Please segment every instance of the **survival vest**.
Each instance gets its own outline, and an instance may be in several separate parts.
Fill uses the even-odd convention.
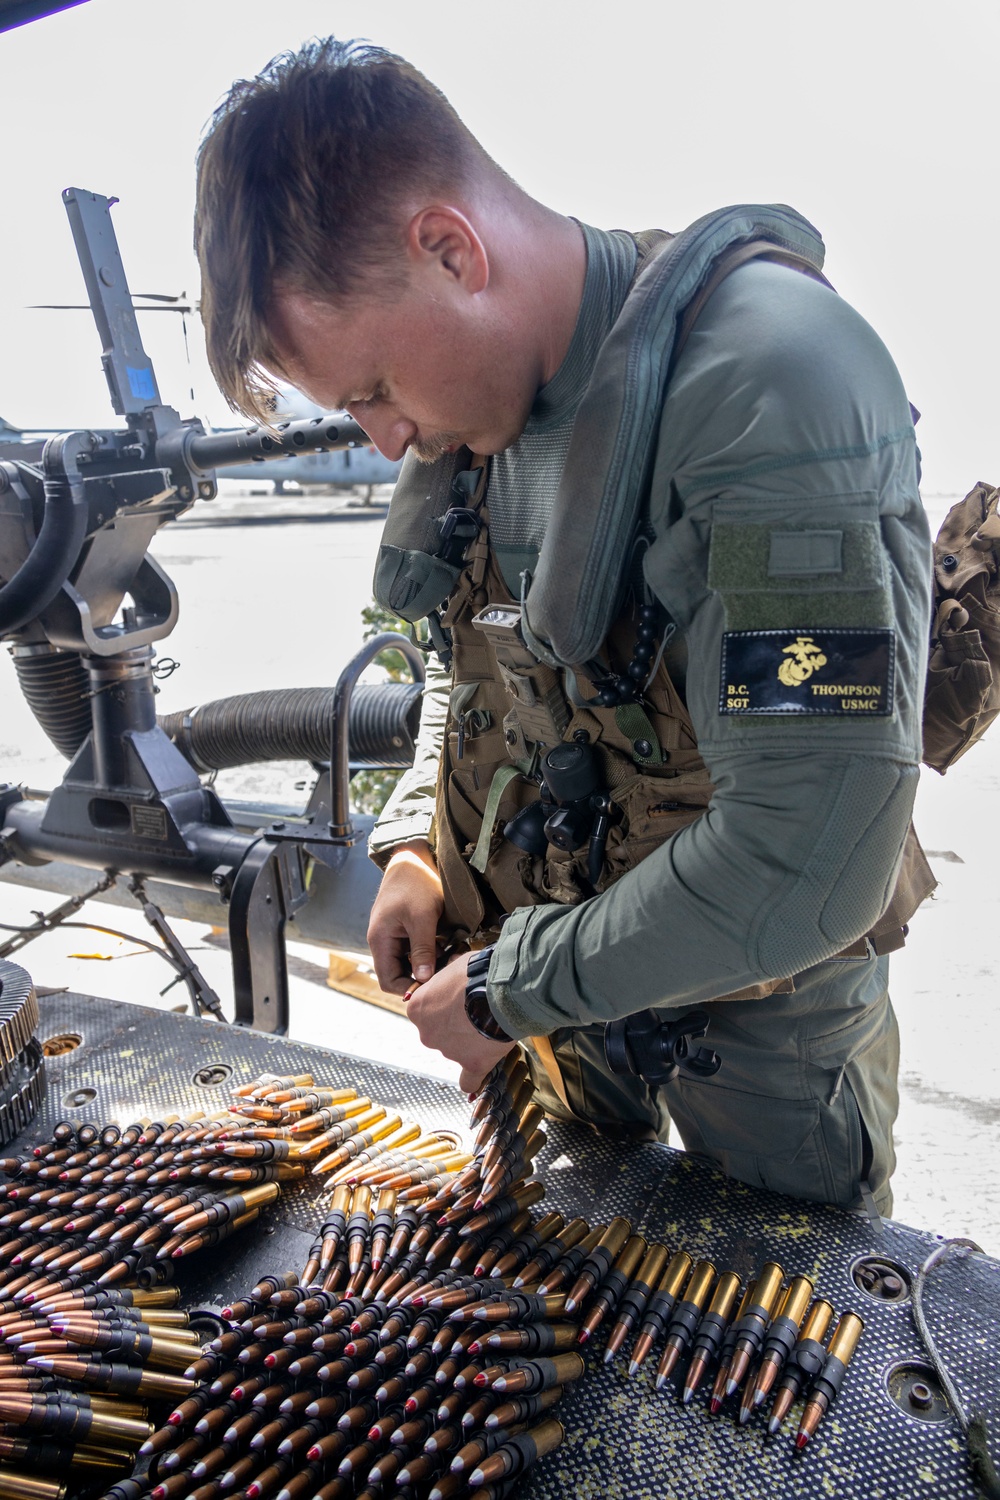
[[[789,208],[740,208],[711,214],[674,239],[657,232],[639,237],[639,270],[622,313],[605,341],[581,407],[539,565],[520,600],[513,600],[488,547],[488,464],[471,468],[468,449],[427,466],[405,468],[392,502],[377,566],[374,592],[382,604],[412,622],[427,617],[435,645],[452,660],[454,682],[437,795],[436,850],[450,928],[458,941],[479,945],[494,938],[504,913],[539,901],[572,904],[605,889],[707,808],[713,790],[685,707],[658,649],[669,626],[637,580],[635,543],[642,526],[641,506],[667,379],[698,312],[725,275],[753,256],[772,258],[820,279],[824,248],[815,230]],[[936,883],[911,826],[895,891],[879,923],[846,953],[889,952],[903,943],[906,923]],[[788,977],[738,992],[747,999],[794,987]]]

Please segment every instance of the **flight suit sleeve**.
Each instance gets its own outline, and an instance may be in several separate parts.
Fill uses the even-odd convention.
[[[369,856],[383,868],[395,846],[419,838],[433,842],[436,784],[452,683],[452,674],[432,654],[428,662],[414,762],[401,777],[371,832],[368,848]]]
[[[827,288],[784,267],[755,262],[733,273],[712,295],[669,383],[653,476],[650,515],[655,537],[646,557],[646,580],[686,640],[688,708],[716,791],[708,811],[599,896],[576,907],[537,906],[518,910],[506,922],[488,976],[490,1005],[511,1036],[520,1037],[660,1006],[689,1005],[794,974],[839,952],[869,929],[886,908],[898,870],[917,782],[930,596],[930,541],[917,487],[917,455],[911,415],[898,373],[881,342],[860,316]]]

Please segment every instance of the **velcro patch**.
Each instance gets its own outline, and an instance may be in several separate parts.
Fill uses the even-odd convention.
[[[801,714],[890,716],[893,710],[895,631],[884,628],[802,628],[796,629],[730,631],[722,636],[719,714]]]
[[[814,530],[784,531],[771,531],[767,573],[769,577],[803,576],[815,574],[839,574],[843,572],[843,532]]]

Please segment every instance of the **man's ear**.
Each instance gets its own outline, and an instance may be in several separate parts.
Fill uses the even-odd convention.
[[[422,209],[411,218],[407,233],[407,247],[412,260],[430,270],[443,273],[469,293],[474,294],[483,291],[489,282],[490,269],[487,251],[476,229],[464,213],[451,205],[435,204]]]

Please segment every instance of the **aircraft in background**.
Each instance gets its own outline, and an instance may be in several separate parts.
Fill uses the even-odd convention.
[[[19,444],[37,442],[54,435],[54,429],[21,429],[7,422],[4,418],[0,416],[0,444]]]

